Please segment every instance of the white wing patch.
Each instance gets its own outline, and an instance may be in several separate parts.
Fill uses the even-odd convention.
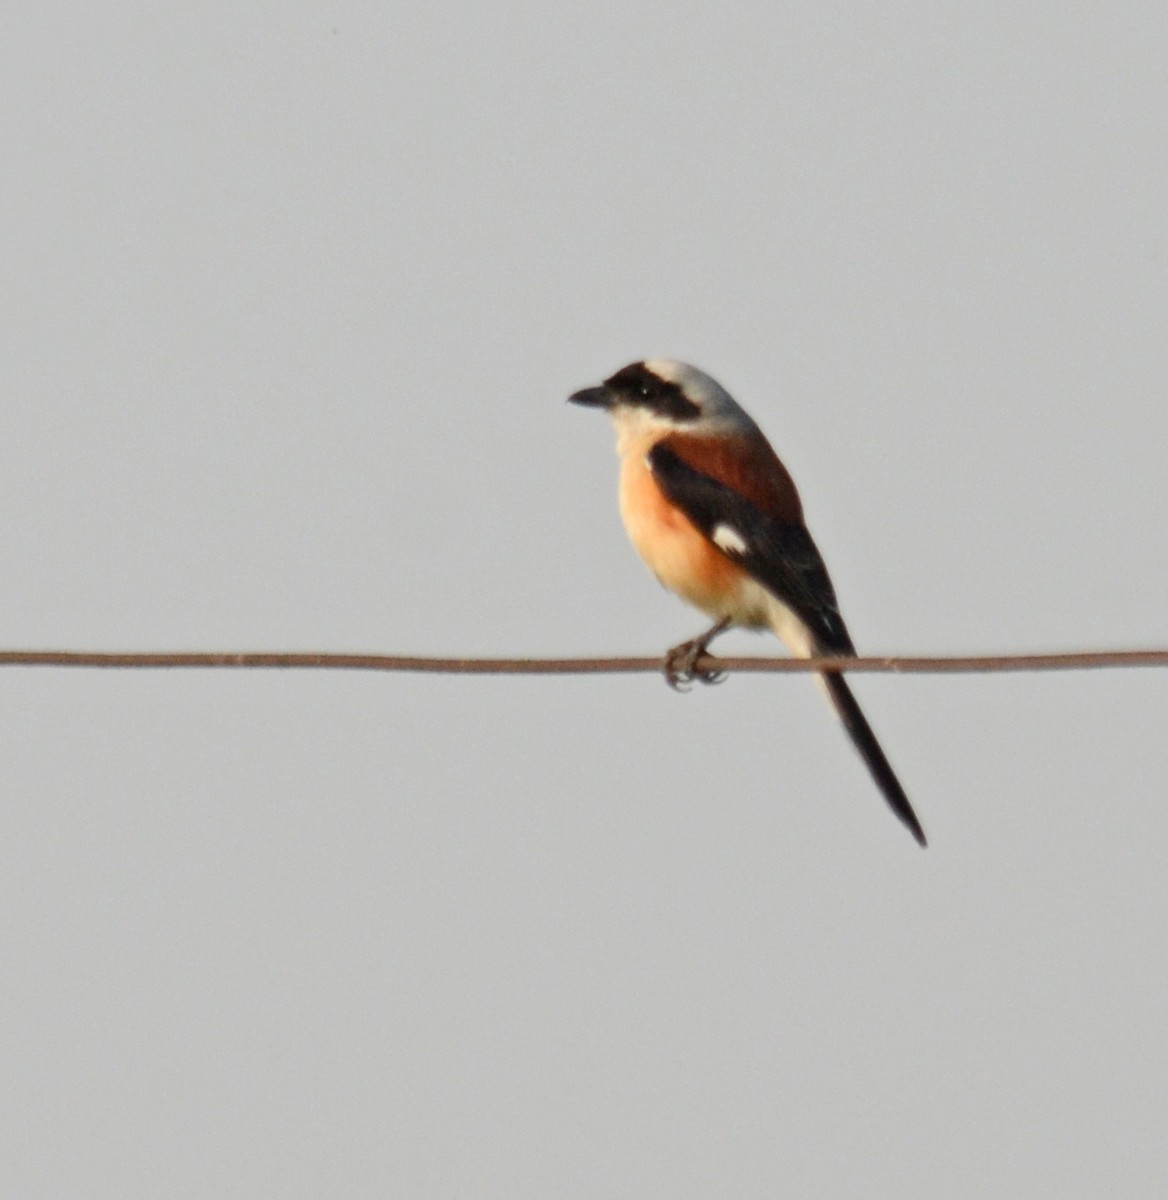
[[[727,553],[741,555],[746,553],[749,548],[745,539],[734,527],[725,523],[720,523],[713,529],[712,539],[715,544]]]

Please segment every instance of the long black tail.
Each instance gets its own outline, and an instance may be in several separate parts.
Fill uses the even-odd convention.
[[[820,678],[831,702],[874,779],[892,810],[907,827],[922,847],[927,846],[926,836],[905,792],[886,757],[843,675],[837,672],[823,673]]]

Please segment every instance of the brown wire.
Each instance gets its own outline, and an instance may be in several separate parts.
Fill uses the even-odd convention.
[[[552,658],[463,658],[312,652],[111,652],[32,650],[0,651],[0,665],[122,669],[310,669],[384,671],[453,674],[565,675],[662,672],[662,657]],[[696,665],[730,672],[803,672],[840,668],[855,673],[988,673],[1168,666],[1168,650],[1128,650],[1009,655],[949,656],[888,656],[807,660],[770,657],[705,657]]]

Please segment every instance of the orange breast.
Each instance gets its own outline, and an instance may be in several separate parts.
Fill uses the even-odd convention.
[[[630,448],[622,463],[620,500],[622,516],[631,540],[641,556],[662,584],[713,617],[731,616],[741,621],[742,586],[749,576],[706,538],[663,494],[646,463],[643,448]]]

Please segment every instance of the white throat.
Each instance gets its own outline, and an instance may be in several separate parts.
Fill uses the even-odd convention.
[[[692,428],[693,422],[683,423],[677,422],[643,407],[630,405],[620,405],[611,412],[617,435],[617,454],[623,457],[632,446],[656,439],[667,434]]]

